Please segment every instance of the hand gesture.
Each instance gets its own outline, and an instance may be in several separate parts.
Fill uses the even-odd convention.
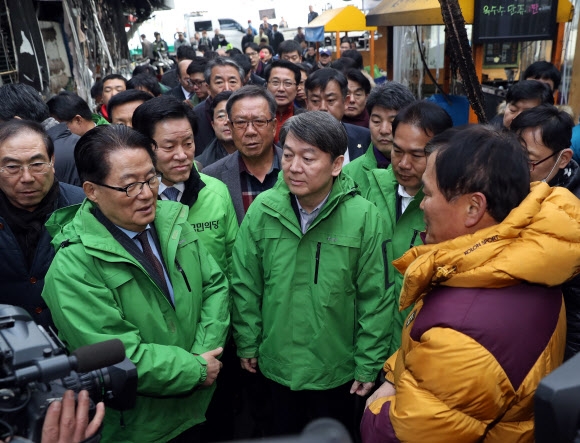
[[[367,409],[370,405],[372,403],[379,398],[392,396],[396,394],[396,391],[393,385],[386,381],[367,399],[365,406]]]
[[[206,367],[207,369],[207,374],[206,379],[203,383],[203,386],[211,386],[216,379],[223,365],[217,358],[223,351],[222,346],[213,350],[207,352],[200,355],[207,363]]]
[[[256,358],[240,358],[241,366],[242,368],[251,373],[257,373],[256,369],[258,365],[258,359]]]

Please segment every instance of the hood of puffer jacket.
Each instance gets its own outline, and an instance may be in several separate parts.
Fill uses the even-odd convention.
[[[580,200],[563,187],[552,188],[545,183],[533,183],[530,193],[519,206],[513,209],[502,223],[438,244],[416,246],[392,263],[405,277],[400,299],[400,308],[404,309],[423,297],[433,286],[501,288],[525,282],[549,286],[559,285],[580,273]]]

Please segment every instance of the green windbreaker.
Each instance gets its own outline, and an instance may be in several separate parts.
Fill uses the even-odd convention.
[[[199,173],[201,179],[205,185],[200,191],[196,201],[189,209],[188,220],[191,224],[206,248],[212,255],[224,273],[229,277],[231,265],[231,255],[233,246],[238,229],[238,222],[232,200],[227,187],[222,181],[204,174]]]
[[[398,183],[391,166],[386,169],[377,169],[370,171],[367,175],[369,186],[367,192],[362,195],[375,205],[388,224],[388,245],[387,250],[389,273],[389,290],[396,301],[394,306],[392,339],[389,351],[389,355],[395,352],[400,346],[403,323],[410,311],[411,307],[399,313],[399,297],[403,282],[403,276],[392,266],[392,261],[400,257],[413,246],[423,244],[420,235],[425,229],[423,212],[419,207],[424,195],[422,189],[418,191],[414,198],[409,204],[405,212],[397,219],[397,203]]]
[[[374,152],[372,143],[371,142],[364,155],[356,159],[344,166],[343,172],[351,177],[358,186],[360,192],[363,197],[367,191],[368,193],[369,183],[368,175],[372,170],[377,169],[377,161]]]
[[[386,225],[375,207],[357,194],[351,177],[341,174],[335,181],[328,199],[306,234],[302,234],[299,220],[291,205],[291,193],[281,178],[273,188],[259,195],[250,207],[240,228],[233,251],[232,297],[233,303],[232,322],[239,356],[245,358],[258,357],[258,365],[265,376],[294,390],[322,390],[334,388],[355,379],[362,382],[374,381],[387,353],[395,298],[387,292],[388,280],[386,262]]]
[[[126,347],[126,355],[138,368],[138,394],[136,408],[120,413],[110,408],[106,412],[103,442],[165,442],[198,423],[202,422],[214,388],[201,386],[206,376],[205,360],[197,355],[224,345],[229,323],[228,281],[202,243],[187,220],[188,208],[178,203],[163,201],[158,202],[154,224],[158,234],[162,254],[175,295],[175,309],[140,264],[109,232],[92,214],[93,203],[86,199],[83,205],[56,211],[47,223],[47,228],[53,237],[53,245],[57,251],[46,278],[43,295],[51,311],[60,336],[70,350],[86,345],[114,338],[120,338]]]

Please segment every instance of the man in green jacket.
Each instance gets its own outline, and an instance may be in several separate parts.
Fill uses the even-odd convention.
[[[356,395],[365,396],[373,386],[390,341],[390,325],[395,299],[388,296],[386,268],[386,224],[373,205],[358,195],[352,180],[340,172],[348,139],[344,127],[327,112],[314,111],[291,117],[281,130],[283,180],[279,180],[274,188],[259,195],[246,214],[234,246],[233,257],[232,290],[234,334],[242,367],[253,374],[259,368],[268,381],[272,393],[273,427],[276,434],[298,433],[310,419],[327,416],[337,418],[354,434],[359,426],[354,424]]]
[[[414,101],[414,97],[408,88],[397,82],[391,81],[375,87],[369,95],[366,104],[367,111],[369,115],[369,129],[372,142],[364,155],[352,161],[344,167],[344,172],[353,178],[363,194],[368,190],[369,182],[368,173],[375,169],[386,169],[390,164],[393,139],[392,123],[399,111]]]
[[[232,249],[238,229],[237,217],[228,188],[224,183],[213,177],[198,172],[194,165],[195,144],[194,136],[199,130],[195,113],[188,105],[172,96],[161,96],[150,100],[137,108],[133,116],[133,127],[156,141],[157,171],[162,172],[162,181],[159,187],[159,199],[177,201],[188,206],[188,220],[199,236],[204,245],[229,278]],[[212,435],[215,439],[224,441],[233,439],[231,432],[234,426],[234,404],[231,400],[232,393],[240,384],[237,378],[240,372],[232,339],[227,342],[221,361],[225,364],[226,368],[221,374],[219,383],[206,414],[207,421],[204,426],[204,433]]]
[[[60,336],[71,351],[81,346],[115,338],[121,339],[125,346],[127,357],[136,365],[138,374],[137,400],[135,408],[120,412],[108,407],[103,434],[103,442],[196,442],[197,424],[202,423],[221,365],[218,358],[226,338],[229,322],[228,282],[220,268],[203,246],[187,219],[187,208],[173,202],[157,202],[158,177],[154,167],[155,156],[150,139],[127,126],[98,126],[80,139],[75,150],[75,160],[87,198],[80,208],[72,207],[55,212],[47,226],[57,253],[46,278],[43,296],[51,310]]]
[[[158,194],[160,200],[173,200],[185,204],[189,209],[188,220],[224,273],[228,275],[231,262],[231,253],[238,229],[237,217],[227,186],[219,180],[197,171],[193,163],[195,150],[194,136],[198,129],[196,117],[192,109],[181,101],[171,96],[162,96],[151,99],[137,108],[133,116],[133,124],[135,129],[155,140],[156,144],[157,170],[163,175]]]
[[[391,165],[386,169],[372,169],[367,173],[368,189],[363,194],[370,202],[374,203],[388,223],[388,241],[387,246],[389,290],[397,302],[393,315],[394,324],[391,343],[389,350],[389,356],[399,348],[403,323],[410,308],[402,312],[398,311],[398,299],[402,287],[403,277],[392,265],[392,261],[400,257],[410,248],[418,244],[422,244],[420,234],[425,228],[423,213],[419,206],[423,198],[422,185],[422,177],[426,167],[426,158],[425,147],[434,136],[452,127],[452,120],[445,110],[433,103],[424,101],[416,101],[399,111],[392,124],[393,144],[391,155]]]

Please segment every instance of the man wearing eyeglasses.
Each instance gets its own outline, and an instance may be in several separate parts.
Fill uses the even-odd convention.
[[[59,333],[69,350],[115,337],[123,340],[127,356],[136,365],[139,376],[136,405],[133,409],[121,412],[111,409],[107,411],[102,440],[113,442],[198,442],[198,424],[205,420],[204,415],[213,393],[222,364],[217,358],[222,352],[229,324],[228,280],[188,222],[188,209],[182,205],[156,199],[161,180],[156,171],[153,145],[150,138],[126,126],[111,125],[98,127],[82,136],[75,150],[75,159],[87,198],[79,208],[66,208],[54,214],[46,226],[54,236],[53,243],[58,250],[46,280],[43,296],[52,310]]]
[[[0,263],[0,303],[19,306],[27,310],[35,322],[47,328],[54,327],[50,312],[41,296],[45,276],[54,256],[54,250],[50,244],[50,237],[44,226],[47,219],[56,209],[82,202],[84,194],[80,188],[59,182],[55,177],[54,166],[54,147],[52,142],[39,124],[26,120],[14,119],[0,124]]]
[[[194,94],[190,99],[190,103],[194,106],[205,100],[209,94],[208,86],[205,80],[205,70],[207,66],[207,59],[200,57],[196,57],[196,59],[191,62],[187,69],[187,74],[189,77],[189,83],[193,90]]]
[[[545,104],[524,111],[512,120],[510,129],[520,136],[529,155],[530,176],[531,182],[538,181],[546,182],[551,186],[564,186],[580,198],[580,171],[577,162],[572,159],[573,152],[570,147],[571,133],[574,124],[572,119],[566,112],[557,110],[556,106]]]
[[[273,143],[276,130],[276,115],[277,103],[273,96],[266,89],[253,85],[248,85],[233,93],[227,102],[226,109],[233,139],[238,151],[203,169],[204,173],[222,180],[227,186],[231,195],[238,220],[240,224],[252,202],[260,193],[273,187],[277,180],[281,166],[282,150]]]
[[[574,125],[572,118],[565,111],[560,111],[554,106],[545,104],[524,111],[512,120],[510,129],[519,135],[529,155],[530,180],[548,183],[552,187],[557,186],[566,188],[580,199],[580,169],[578,163],[572,159],[573,152],[569,145]],[[567,312],[567,335],[565,355],[565,360],[580,352],[580,275],[561,285]]]
[[[73,151],[79,136],[72,133],[64,122],[60,123],[50,115],[49,107],[44,102],[39,92],[29,85],[22,83],[6,84],[0,87],[0,121],[6,121],[16,118],[33,121],[40,123],[54,144],[55,156],[55,174],[59,181],[77,186],[81,184],[74,162]],[[114,94],[108,88],[116,89],[109,83],[117,83],[118,79],[111,78],[117,74],[112,74],[103,80],[103,100],[108,99]]]
[[[211,109],[212,99],[219,93],[223,91],[234,91],[242,87],[245,76],[244,70],[234,61],[228,58],[217,57],[209,62],[205,71],[205,81],[208,86],[208,97],[194,108],[198,121],[198,131],[195,137],[195,144],[198,155],[202,153],[215,137],[215,133],[211,124],[212,120]]]
[[[280,130],[284,122],[295,115],[305,112],[306,111],[293,105],[297,94],[298,84],[300,83],[301,75],[300,68],[290,61],[282,60],[277,60],[268,65],[265,72],[265,78],[267,82],[267,89],[275,98],[277,104],[276,119],[276,132],[274,142],[278,144]]]

